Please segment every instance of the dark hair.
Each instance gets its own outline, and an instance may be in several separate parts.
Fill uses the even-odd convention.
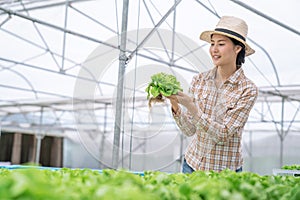
[[[234,45],[238,45],[242,47],[241,51],[238,54],[236,59],[236,63],[237,69],[239,69],[245,61],[245,45],[241,42],[233,38],[229,37],[234,44]]]

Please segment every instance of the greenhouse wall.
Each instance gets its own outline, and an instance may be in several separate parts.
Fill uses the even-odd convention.
[[[283,165],[300,164],[299,148],[298,141],[300,140],[300,136],[296,133],[288,134],[285,138],[283,144],[282,162],[281,164],[280,149],[280,140],[277,133],[264,133],[254,132],[251,138],[248,132],[244,133],[243,144],[244,164],[243,169],[246,171],[254,172],[262,175],[271,174],[273,169],[279,168]],[[120,168],[126,168],[135,171],[152,170],[156,170],[168,172],[179,172],[181,169],[180,150],[180,139],[178,137],[173,144],[164,149],[151,154],[132,154],[130,166],[129,163],[128,153],[123,153],[124,159],[120,161]],[[78,141],[76,142],[69,139],[65,139],[64,160],[64,166],[73,168],[76,167],[83,167],[101,169],[107,167],[98,161],[105,161],[105,164],[110,165],[112,151],[107,151],[102,159],[98,158],[99,154],[92,154]],[[187,147],[188,140],[184,140],[183,146],[183,150]]]

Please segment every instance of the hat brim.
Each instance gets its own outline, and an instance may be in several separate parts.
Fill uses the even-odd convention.
[[[245,56],[248,56],[256,52],[255,51],[254,49],[253,49],[243,40],[242,39],[230,34],[218,31],[212,30],[214,31],[205,31],[200,34],[200,39],[209,43],[211,43],[211,35],[213,34],[217,34],[224,35],[228,37],[229,37],[241,42],[241,43],[245,45]]]

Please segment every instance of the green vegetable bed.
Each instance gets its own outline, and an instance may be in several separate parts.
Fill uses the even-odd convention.
[[[198,171],[191,174],[187,174],[177,173],[171,174],[155,171],[146,171],[142,174],[136,174],[125,171],[105,170],[100,172],[95,170],[87,169],[74,169],[64,168],[56,170],[31,168],[10,170],[4,168],[0,170],[0,199],[10,200],[8,199],[32,200],[36,199],[47,200],[54,199],[71,200],[77,200],[105,199],[109,200],[126,199],[130,200],[141,199],[145,200],[166,199],[174,200],[179,199],[186,200],[190,199],[233,200],[253,199],[262,200],[270,200],[274,199],[287,200],[296,200],[300,199],[300,178],[289,176],[262,176],[252,173],[247,172],[237,173],[226,170],[219,173]]]
[[[300,170],[300,165],[295,164],[293,165],[285,165],[281,167],[281,169],[292,170]]]

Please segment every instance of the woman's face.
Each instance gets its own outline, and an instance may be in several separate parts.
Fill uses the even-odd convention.
[[[212,60],[215,66],[228,66],[226,65],[236,66],[236,58],[238,53],[241,49],[242,48],[238,45],[234,45],[234,43],[227,37],[223,35],[215,34],[213,34],[211,38],[211,45],[209,51],[212,58]]]

